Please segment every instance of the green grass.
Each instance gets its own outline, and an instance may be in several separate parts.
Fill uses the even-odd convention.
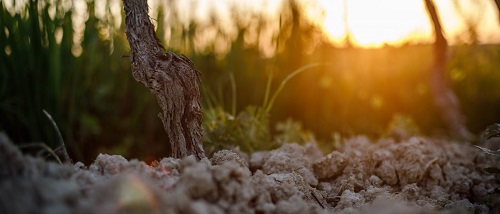
[[[270,113],[278,96],[283,90],[288,81],[308,69],[322,64],[316,63],[303,66],[292,72],[282,80],[276,90],[270,95],[272,84],[272,74],[267,82],[264,98],[264,103],[260,106],[248,106],[242,111],[236,114],[236,85],[232,74],[230,74],[232,94],[233,99],[231,113],[226,111],[220,103],[221,98],[217,99],[210,90],[205,88],[204,92],[204,96],[207,100],[207,106],[204,110],[204,121],[203,125],[205,132],[205,144],[208,148],[207,151],[215,151],[221,148],[234,147],[238,147],[243,151],[249,153],[261,150],[267,150],[275,148],[283,143],[298,142],[303,142],[313,138],[311,133],[303,131],[300,123],[289,120],[282,123],[278,123],[276,130],[280,133],[273,139],[271,134]]]

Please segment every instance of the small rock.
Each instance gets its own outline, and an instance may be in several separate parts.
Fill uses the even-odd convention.
[[[348,162],[348,161],[344,154],[336,151],[333,151],[333,152],[329,154],[313,164],[313,168],[315,173],[318,177],[320,179],[327,179],[336,177],[342,173]]]

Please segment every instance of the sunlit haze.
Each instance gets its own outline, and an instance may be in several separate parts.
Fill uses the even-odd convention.
[[[352,43],[357,46],[368,47],[379,47],[385,44],[396,45],[407,43],[424,43],[433,41],[433,34],[430,21],[423,0],[319,0],[315,1],[303,0],[297,0],[306,13],[314,22],[318,23],[332,43],[339,46],[345,45],[347,34]],[[500,25],[498,19],[498,13],[492,0],[477,1],[473,0],[434,0],[444,29],[445,36],[451,44],[470,42],[468,31],[469,26],[475,26],[478,35],[477,42],[482,43],[500,43]],[[247,13],[244,11],[259,11],[258,13],[277,22],[279,10],[284,0],[263,1],[259,0],[236,1],[232,0],[218,1],[217,5],[210,0],[200,0],[195,11],[197,20],[202,22],[208,15],[207,10],[216,9],[221,21],[225,19],[226,12]],[[240,5],[236,12],[226,7],[221,2],[231,5]],[[190,5],[186,2],[179,8],[189,12]]]
[[[386,44],[395,45],[428,42],[432,42],[432,29],[423,0],[319,0],[315,1],[303,0],[296,0],[300,6],[312,21],[319,25],[333,44],[339,46],[345,46],[347,39],[355,46],[368,47],[379,47]],[[178,11],[179,21],[187,27],[189,20],[194,20],[200,25],[210,25],[209,21],[213,15],[217,16],[216,20],[223,28],[219,29],[230,39],[236,37],[237,30],[233,24],[237,22],[244,22],[250,25],[257,23],[255,14],[264,17],[271,23],[275,23],[274,30],[266,33],[275,34],[278,28],[279,13],[284,0],[218,0],[172,1],[148,0],[151,16],[155,17],[161,7],[170,7]],[[434,0],[448,41],[452,44],[470,41],[468,32],[469,26],[475,26],[479,43],[500,43],[500,24],[498,19],[499,15],[492,0]],[[75,26],[75,44],[79,43],[84,22],[87,18],[85,4],[85,0],[66,0],[64,5],[69,9],[72,5],[74,9],[73,21]],[[121,23],[121,0],[96,0],[95,9],[97,18],[105,17],[105,1],[110,7],[115,27],[119,27]],[[195,50],[201,50],[205,40],[215,40],[216,29],[208,27],[195,37]],[[21,1],[5,0],[4,4],[11,11],[18,11],[27,1]],[[221,44],[216,46],[219,52],[224,52],[228,49],[228,45]],[[258,40],[258,35],[251,36],[246,35],[245,39]],[[240,20],[234,20],[230,13],[237,13]],[[273,46],[263,41],[259,41],[261,46]],[[268,48],[263,52],[270,52],[266,55],[272,55],[272,50]],[[170,32],[166,32],[167,43]],[[163,23],[169,25],[168,21]]]
[[[340,0],[336,1],[328,0],[319,0],[325,11],[326,16],[323,23],[324,30],[329,36],[332,41],[337,44],[342,44],[346,38],[346,32],[350,33],[352,42],[356,45],[372,47],[382,46],[386,43],[396,45],[408,42],[427,42],[432,40],[432,31],[431,24],[428,17],[423,0],[379,0],[375,1],[371,0]],[[450,0],[436,0],[435,2],[447,38],[452,44],[461,41],[467,40],[467,27],[466,20],[476,24],[480,43],[496,43],[500,42],[500,26],[498,22],[498,14],[492,1]]]

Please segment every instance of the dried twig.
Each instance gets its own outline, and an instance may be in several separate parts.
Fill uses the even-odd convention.
[[[422,181],[424,177],[428,172],[430,168],[430,166],[436,162],[440,158],[436,157],[434,158],[428,162],[427,163],[424,167],[424,168],[421,174],[418,179],[418,182]]]
[[[62,162],[58,156],[56,154],[50,147],[43,143],[28,143],[30,144],[25,144],[18,146],[21,148],[37,148],[41,147],[41,148],[46,150],[52,156],[61,164],[62,164]]]
[[[313,190],[310,191],[310,192],[313,197],[320,206],[324,209],[325,209],[324,205],[322,204],[315,194]]]
[[[68,154],[61,134],[56,123],[53,119],[51,115],[45,110],[43,110],[43,112],[47,117],[52,124],[58,136],[58,139],[60,144],[60,149],[62,149],[62,152],[64,156],[65,162],[66,163],[72,163],[72,161],[69,156],[69,154]],[[58,150],[59,148],[58,149],[55,150]]]

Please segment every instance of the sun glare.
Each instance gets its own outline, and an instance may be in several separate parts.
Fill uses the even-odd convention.
[[[333,43],[337,44],[341,44],[345,43],[347,35],[354,45],[365,47],[379,47],[385,44],[398,45],[408,42],[427,42],[432,41],[433,32],[431,26],[423,0],[379,0],[375,1],[371,0],[345,0],[341,1],[323,0],[319,0],[325,10],[326,16],[323,25],[324,30],[328,35]],[[452,0],[436,0],[435,2],[446,34],[451,43],[457,42],[466,31],[467,27],[464,20],[467,19],[476,21],[480,42],[485,43],[498,43],[500,40],[500,26],[497,20],[498,15],[493,6],[488,2],[476,3],[476,7],[471,7],[469,0],[462,0],[458,1],[464,11],[465,17],[458,12],[454,6]]]

